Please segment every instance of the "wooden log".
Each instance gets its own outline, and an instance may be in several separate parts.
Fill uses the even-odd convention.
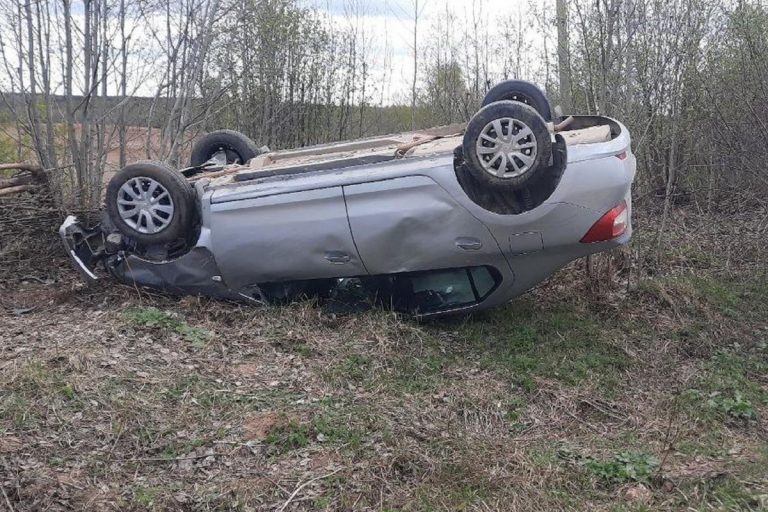
[[[36,164],[24,163],[18,162],[20,163],[12,163],[0,164],[0,171],[7,170],[18,170],[24,172],[28,172],[31,176],[34,182],[44,185],[48,185],[48,176],[43,168]]]
[[[33,176],[29,175],[24,175],[13,178],[7,179],[0,179],[0,189],[3,189],[16,186],[30,184],[33,182]]]
[[[8,163],[4,164],[0,164],[0,170],[18,170],[25,171],[29,172],[34,175],[39,174],[44,172],[42,168],[39,165],[26,163]]]
[[[18,186],[0,189],[0,196],[4,196],[34,190],[38,188],[36,185],[22,185]]]

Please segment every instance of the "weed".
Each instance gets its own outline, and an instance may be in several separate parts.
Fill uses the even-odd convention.
[[[156,497],[156,492],[154,489],[142,487],[137,487],[134,492],[134,500],[137,504],[142,506],[146,508],[150,508],[154,504]]]
[[[361,382],[365,380],[369,377],[372,371],[372,362],[371,358],[365,355],[355,354],[351,354],[344,359],[338,369],[339,376],[345,379],[357,382]]]
[[[717,394],[710,397],[707,403],[709,407],[727,416],[737,419],[756,419],[757,413],[751,402],[745,399],[740,392],[736,392],[733,398]]]
[[[319,439],[325,440],[346,445],[353,450],[359,449],[362,443],[363,437],[363,433],[356,429],[349,427],[346,423],[328,415],[321,415],[315,417],[312,422],[312,426]]]
[[[654,471],[658,468],[659,462],[657,458],[649,454],[632,452],[622,452],[608,460],[600,461],[590,458],[584,461],[583,464],[592,474],[601,479],[613,483],[624,483],[632,481],[648,483]]]
[[[768,364],[760,357],[750,357],[730,351],[721,351],[705,364],[699,376],[696,388],[685,391],[680,397],[681,404],[689,414],[711,420],[735,419],[740,420],[756,419],[758,413],[754,404],[768,402],[768,393],[759,383],[759,376],[768,371]]]
[[[168,445],[170,446],[166,446],[160,454],[160,457],[166,460],[171,460],[177,457],[177,452],[174,446],[172,445]]]
[[[291,421],[286,424],[278,425],[269,432],[266,438],[266,443],[274,447],[278,453],[283,453],[291,450],[306,447],[309,443],[311,434],[308,426],[300,424],[294,421]]]
[[[123,314],[124,319],[130,323],[144,327],[157,328],[173,332],[196,347],[201,348],[210,337],[210,333],[203,329],[191,326],[176,315],[166,312],[154,307],[147,307],[143,308],[134,308],[126,310]]]
[[[75,392],[74,388],[70,385],[66,384],[59,389],[60,394],[66,399],[69,400],[73,400],[75,397]]]
[[[320,496],[315,498],[313,502],[313,508],[317,510],[326,509],[330,506],[331,502],[331,498],[327,496]]]

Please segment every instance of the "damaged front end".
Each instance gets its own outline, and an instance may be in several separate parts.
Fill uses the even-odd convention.
[[[89,286],[93,284],[99,279],[94,271],[96,266],[106,255],[106,238],[99,226],[90,229],[82,225],[75,216],[69,215],[59,228],[59,234],[62,239],[65,249],[75,268]]]
[[[172,294],[182,295],[186,294],[201,295],[230,300],[260,302],[259,298],[244,295],[230,290],[223,281],[213,255],[207,248],[196,246],[177,255],[167,254],[160,259],[156,253],[151,260],[135,254],[125,237],[119,233],[104,228],[105,222],[90,228],[85,226],[74,216],[68,216],[59,230],[65,248],[75,267],[88,285],[93,285],[98,280],[97,267],[102,263],[106,271],[120,281],[127,284],[152,287]]]

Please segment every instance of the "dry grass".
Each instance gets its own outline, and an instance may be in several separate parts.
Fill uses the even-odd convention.
[[[633,267],[627,279],[626,259],[619,254],[593,261],[601,280],[586,280],[583,261],[561,272],[550,283],[502,308],[470,318],[420,324],[380,310],[337,318],[308,303],[278,308],[248,308],[201,299],[163,297],[112,284],[88,291],[69,273],[51,285],[32,281],[0,285],[5,314],[0,320],[0,503],[14,510],[397,510],[753,510],[768,506],[768,435],[764,423],[768,408],[768,283],[755,275],[756,261],[734,248],[726,266],[716,255],[718,239],[685,238],[686,229],[711,230],[707,222],[686,217],[664,266]],[[760,233],[758,222],[739,224],[742,233]]]

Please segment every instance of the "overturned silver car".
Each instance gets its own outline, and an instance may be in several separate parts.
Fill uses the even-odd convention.
[[[243,135],[225,130],[206,135],[194,146],[191,167],[178,171],[158,162],[141,162],[124,167],[108,184],[102,223],[89,229],[70,216],[59,229],[67,250],[86,280],[96,281],[98,263],[120,281],[153,287],[177,294],[199,294],[233,300],[267,302],[303,295],[329,296],[352,289],[394,309],[422,316],[472,311],[501,304],[531,288],[571,260],[627,243],[631,236],[631,186],[636,169],[627,129],[617,121],[600,116],[573,116],[553,120],[548,100],[533,84],[509,80],[492,89],[468,124],[277,152],[261,150]]]

